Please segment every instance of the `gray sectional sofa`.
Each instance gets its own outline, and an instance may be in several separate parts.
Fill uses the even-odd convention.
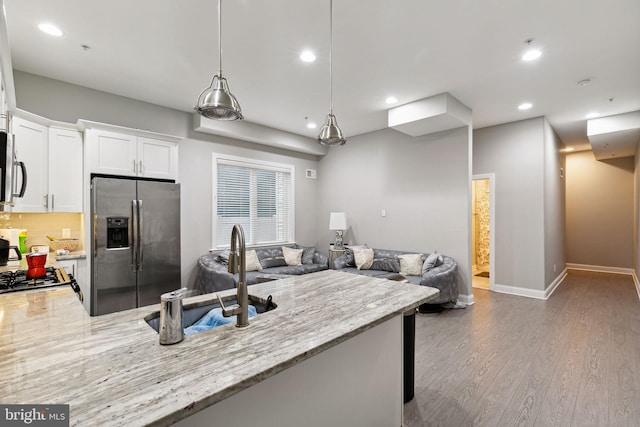
[[[313,247],[305,247],[295,244],[289,244],[254,248],[262,270],[246,272],[247,284],[251,285],[262,281],[288,277],[292,275],[300,275],[328,269],[328,259],[326,255],[318,251]],[[215,292],[235,287],[238,276],[228,273],[228,250],[218,250],[209,253],[199,258],[197,265],[196,281],[195,285],[200,294]],[[283,254],[282,246],[297,249],[303,249],[301,265],[287,265]]]
[[[433,300],[429,301],[429,305],[443,304],[456,301],[459,295],[458,283],[456,278],[457,264],[451,257],[440,255],[435,266],[419,275],[401,275],[412,283],[439,289],[441,293]],[[373,249],[373,263],[368,269],[358,269],[356,265],[353,250],[347,247],[345,253],[337,257],[333,263],[333,268],[341,271],[368,276],[398,280],[398,276],[401,272],[400,263],[398,256],[406,254],[415,254],[415,252],[380,249]],[[426,253],[421,258],[423,263],[430,254]]]

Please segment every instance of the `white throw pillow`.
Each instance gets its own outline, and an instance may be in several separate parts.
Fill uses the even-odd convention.
[[[250,250],[245,252],[245,257],[246,271],[262,271],[262,267],[259,261],[257,254],[255,250]]]
[[[360,247],[358,248],[352,248],[353,250],[356,267],[360,270],[370,269],[372,265],[374,257],[373,249]]]
[[[285,261],[289,265],[302,265],[302,257],[304,249],[295,249],[283,246],[282,249]]]
[[[420,276],[422,273],[422,267],[423,263],[422,258],[422,254],[404,254],[398,256],[400,263],[400,274],[405,275],[411,275]]]

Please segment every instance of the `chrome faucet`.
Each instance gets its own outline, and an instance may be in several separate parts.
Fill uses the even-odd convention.
[[[249,325],[248,316],[248,295],[246,279],[246,259],[244,231],[241,225],[235,224],[231,232],[230,252],[228,264],[228,272],[232,274],[238,273],[239,275],[237,286],[237,304],[226,309],[219,295],[216,295],[221,306],[223,316],[226,317],[237,315],[236,327],[245,327]]]

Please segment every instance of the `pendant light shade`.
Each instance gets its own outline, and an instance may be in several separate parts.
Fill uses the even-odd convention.
[[[341,145],[345,145],[346,139],[342,131],[339,127],[335,116],[333,113],[332,88],[332,20],[332,5],[333,1],[330,0],[330,48],[329,52],[330,78],[330,108],[326,123],[321,128],[317,138],[320,144],[328,146]]]
[[[214,75],[210,86],[201,92],[198,98],[197,104],[194,108],[197,113],[208,118],[218,120],[234,120],[243,119],[241,108],[237,100],[231,93],[226,79],[222,75],[222,66],[221,11],[221,0],[218,0],[218,18],[219,40],[219,69],[218,74]]]

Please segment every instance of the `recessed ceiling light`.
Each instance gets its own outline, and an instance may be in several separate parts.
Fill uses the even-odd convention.
[[[586,120],[587,119],[592,119],[597,117],[600,116],[600,113],[596,112],[591,112],[585,115]]]
[[[526,43],[528,48],[525,52],[522,57],[522,60],[527,61],[532,61],[539,58],[542,54],[541,50],[533,47],[531,46],[532,38],[525,40],[525,44]]]
[[[574,150],[574,147],[567,147],[563,150],[560,150],[566,152],[570,152]]]
[[[38,27],[41,31],[49,35],[59,37],[63,35],[63,32],[56,26],[52,24],[48,23],[42,23],[38,25]]]
[[[527,61],[532,61],[541,57],[542,53],[539,49],[529,49],[524,54],[523,53],[522,60]]]
[[[519,110],[528,110],[528,109],[532,108],[533,104],[529,102],[527,102],[520,104],[518,107]]]
[[[591,80],[589,79],[584,79],[577,82],[577,84],[581,86],[586,86],[590,84],[591,82]]]
[[[398,102],[398,99],[392,96],[390,96],[385,99],[386,104],[394,104]]]
[[[304,62],[313,62],[316,60],[316,56],[315,55],[312,51],[308,50],[304,50],[300,55],[300,59]]]
[[[306,128],[313,129],[317,128],[317,127],[316,123],[312,122],[308,122],[306,126],[308,127]]]

